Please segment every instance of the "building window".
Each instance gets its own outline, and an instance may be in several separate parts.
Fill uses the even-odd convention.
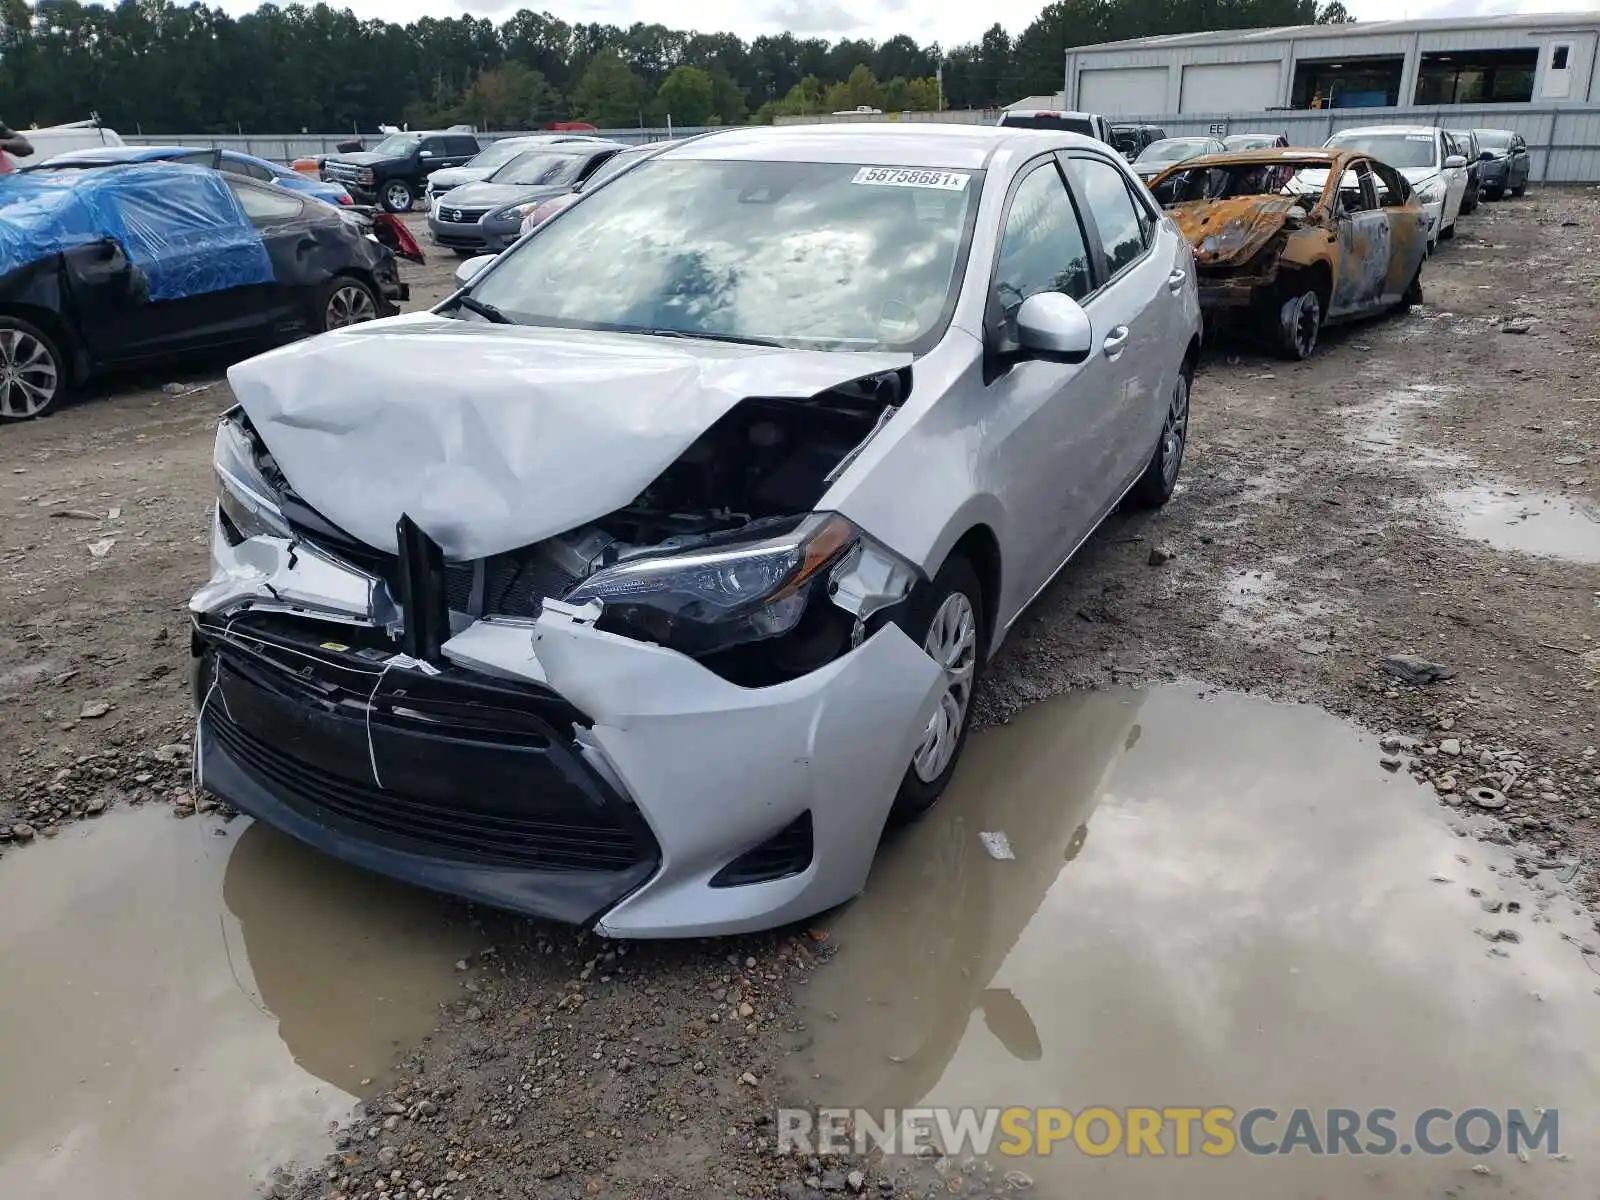
[[[1300,109],[1397,106],[1404,61],[1402,55],[1334,60],[1299,60],[1296,64],[1291,99],[1292,107]]]
[[[1532,49],[1427,53],[1420,57],[1415,103],[1419,105],[1445,105],[1492,102],[1531,102],[1539,50]]]
[[[1567,70],[1570,48],[1567,44],[1554,47],[1552,58],[1552,70]]]

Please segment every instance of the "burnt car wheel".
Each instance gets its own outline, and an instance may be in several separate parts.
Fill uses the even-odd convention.
[[[414,204],[415,194],[408,181],[396,179],[386,183],[383,187],[380,199],[384,209],[391,213],[400,213],[409,212]]]
[[[945,671],[945,688],[907,769],[891,811],[891,820],[912,820],[929,810],[944,792],[963,751],[970,725],[970,706],[985,638],[981,589],[976,573],[964,557],[955,556],[948,560],[921,595],[913,599],[903,627]]]
[[[1186,443],[1190,412],[1191,369],[1187,363],[1181,371],[1170,398],[1161,434],[1146,469],[1129,493],[1129,500],[1138,507],[1157,508],[1165,504],[1173,494],[1181,466]]]
[[[18,318],[0,316],[0,421],[19,421],[43,416],[55,408],[65,395],[67,384],[66,364],[63,354],[51,338],[36,327]]]
[[[1278,337],[1280,348],[1287,357],[1297,360],[1306,360],[1314,353],[1320,333],[1322,310],[1320,298],[1316,291],[1309,289],[1285,300],[1280,308]]]
[[[375,295],[367,285],[353,278],[342,276],[331,281],[324,289],[319,310],[321,332],[378,319],[379,307]]]

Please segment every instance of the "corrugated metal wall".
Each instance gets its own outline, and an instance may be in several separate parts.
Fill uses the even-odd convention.
[[[1206,134],[1219,125],[1228,133],[1257,131],[1286,132],[1295,145],[1320,146],[1336,129],[1379,124],[1443,125],[1450,128],[1484,127],[1510,129],[1522,134],[1530,147],[1533,182],[1600,182],[1600,106],[1564,106],[1556,108],[1518,104],[1394,109],[1361,109],[1199,114],[1150,113],[1119,118],[1125,122],[1158,124],[1171,136]],[[334,153],[334,144],[349,134],[305,135],[219,136],[181,134],[158,137],[123,137],[131,144],[218,146],[284,162],[298,157]],[[970,123],[993,124],[999,117],[997,109],[954,112],[781,118],[782,124],[879,121]],[[664,127],[602,131],[603,136],[634,143],[664,139],[669,133]],[[677,128],[672,136],[684,137],[705,131],[698,128]],[[518,135],[509,133],[479,135],[486,140]]]

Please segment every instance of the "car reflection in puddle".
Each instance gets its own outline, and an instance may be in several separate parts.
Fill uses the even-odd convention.
[[[385,1078],[399,1054],[432,1029],[439,1002],[457,993],[455,962],[476,948],[463,907],[323,859],[267,827],[204,817],[177,824],[167,810],[151,807],[68,828],[52,843],[9,855],[0,864],[0,1012],[0,1129],[0,1193],[9,1196],[233,1196],[285,1160],[315,1161],[325,1150],[328,1122],[347,1116],[353,1101]]]
[[[834,961],[806,990],[806,1043],[791,1061],[793,1091],[825,1105],[876,1110],[891,1106],[1231,1107],[1397,1109],[1403,1123],[1430,1107],[1559,1108],[1562,1160],[1446,1155],[1227,1157],[1088,1157],[1069,1142],[1048,1158],[993,1158],[988,1188],[1001,1195],[1003,1171],[1023,1167],[1047,1197],[1447,1196],[1452,1187],[1501,1187],[1503,1173],[1517,1196],[1589,1195],[1596,1185],[1592,1132],[1600,1107],[1600,998],[1580,946],[1592,933],[1553,871],[1520,877],[1510,849],[1474,840],[1488,818],[1446,812],[1407,778],[1382,771],[1373,741],[1319,709],[1177,687],[1084,694],[1024,710],[1011,725],[978,733],[942,807],[886,846],[865,895],[833,921]],[[977,834],[1005,832],[1016,859],[991,859]],[[938,1186],[983,1195],[983,1171]],[[1490,941],[1506,926],[1518,941]],[[1521,906],[1489,915],[1497,900]]]

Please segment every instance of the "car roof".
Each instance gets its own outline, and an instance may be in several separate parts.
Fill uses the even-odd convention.
[[[1376,125],[1339,129],[1330,134],[1330,139],[1350,135],[1368,135],[1382,133],[1421,134],[1433,134],[1440,131],[1440,127],[1420,125]]]
[[[67,163],[103,162],[108,163],[144,161],[193,152],[195,147],[171,146],[124,145],[88,147],[77,150],[65,151],[52,157],[49,161]]]
[[[1031,108],[1027,109],[1008,109],[1002,114],[1002,118],[1006,116],[1034,116],[1046,114],[1055,115],[1065,118],[1077,118],[1088,119],[1096,115],[1082,111],[1053,108]]]
[[[996,152],[1007,148],[1031,152],[1055,148],[1086,148],[1110,154],[1110,148],[1096,139],[1066,131],[1025,129],[1003,126],[919,123],[915,125],[885,122],[742,127],[688,139],[662,152],[662,159],[781,161],[982,170]]]

